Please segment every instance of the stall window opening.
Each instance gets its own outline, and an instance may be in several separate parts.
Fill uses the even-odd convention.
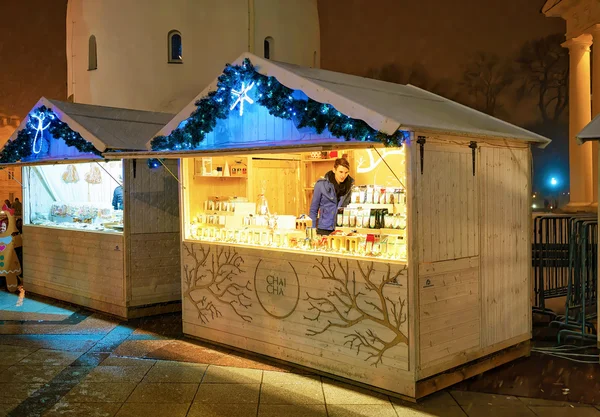
[[[25,168],[25,179],[24,196],[29,212],[24,224],[67,229],[112,232],[120,233],[123,229],[123,209],[121,187],[123,171],[122,161],[112,161],[110,162],[98,162],[34,166]],[[114,196],[120,194],[120,199]],[[115,205],[116,199],[120,204]]]

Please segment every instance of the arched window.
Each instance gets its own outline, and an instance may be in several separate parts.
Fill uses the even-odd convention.
[[[97,68],[97,48],[96,39],[94,35],[89,36],[88,55],[88,70],[96,70]]]
[[[274,46],[274,41],[272,37],[266,37],[264,40],[264,57],[267,59],[271,59],[273,58]]]
[[[183,63],[182,52],[182,37],[180,32],[176,30],[173,30],[168,33],[168,63]]]

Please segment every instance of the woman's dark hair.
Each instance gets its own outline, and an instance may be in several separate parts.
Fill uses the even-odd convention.
[[[334,168],[335,170],[340,165],[350,170],[350,165],[347,159],[343,158],[337,158],[334,163]]]

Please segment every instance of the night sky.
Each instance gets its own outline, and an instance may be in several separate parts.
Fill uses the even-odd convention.
[[[321,28],[321,68],[364,76],[386,64],[395,63],[408,67],[416,63],[421,64],[433,79],[444,79],[460,88],[458,82],[468,60],[476,51],[484,50],[512,60],[524,42],[554,33],[565,33],[564,20],[544,17],[540,11],[545,0],[455,0],[451,1],[431,0],[318,0]],[[0,113],[23,117],[41,96],[65,100],[66,96],[66,0],[0,0],[2,13],[0,29]],[[526,126],[537,119],[535,103],[525,100],[517,106],[508,103],[504,106],[507,110],[502,117],[511,122]],[[565,164],[564,147],[554,143],[541,161],[550,158],[550,163]],[[562,155],[562,161],[555,159]]]
[[[66,0],[0,0],[0,113],[22,117],[28,112],[41,96],[64,100],[66,99],[67,70],[66,59]]]

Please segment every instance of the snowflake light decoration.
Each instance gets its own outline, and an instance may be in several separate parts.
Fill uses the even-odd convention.
[[[51,123],[50,120],[44,127],[44,122],[46,118],[46,113],[40,112],[36,114],[31,115],[31,117],[37,119],[37,126],[32,127],[36,131],[33,142],[32,149],[35,154],[39,154],[41,152],[43,144],[42,138],[43,134],[43,131],[49,127]],[[54,115],[48,114],[49,119],[54,119]]]
[[[239,115],[242,116],[244,107],[244,101],[246,101],[250,104],[253,104],[254,102],[248,95],[249,91],[255,86],[255,82],[253,82],[247,86],[242,81],[242,85],[240,90],[231,89],[231,94],[236,97],[236,98],[230,108],[232,110],[239,104]]]

